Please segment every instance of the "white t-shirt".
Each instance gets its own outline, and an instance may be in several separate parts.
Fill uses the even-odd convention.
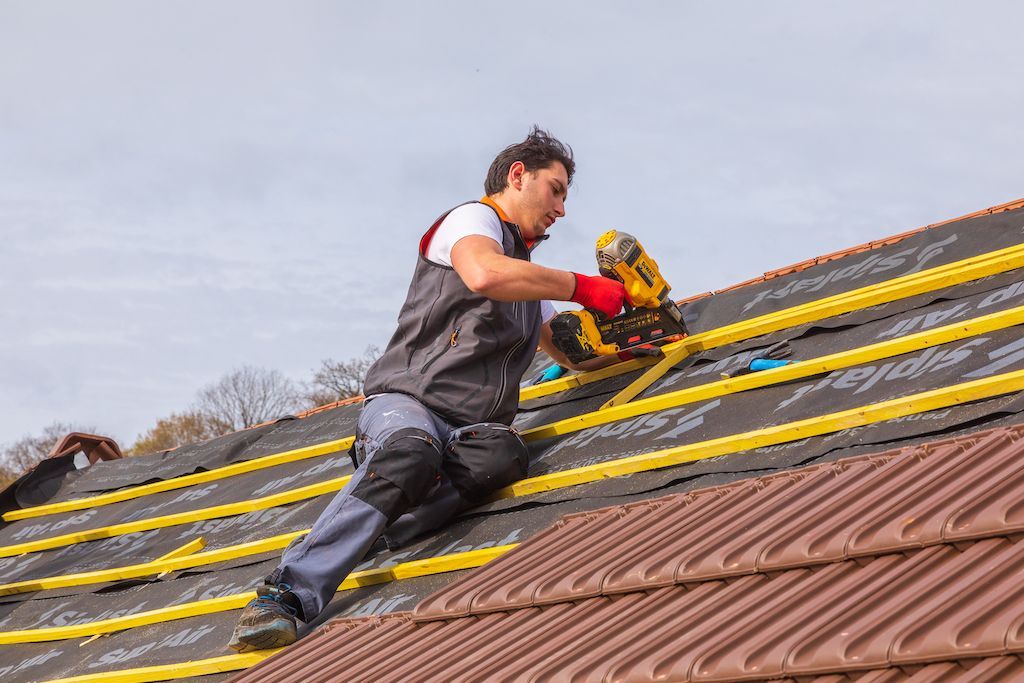
[[[452,268],[451,250],[458,241],[469,235],[479,235],[491,238],[501,246],[503,241],[503,231],[500,219],[493,209],[481,203],[471,203],[456,208],[447,215],[433,235],[427,248],[425,256],[429,261]],[[558,313],[550,301],[541,301],[542,322],[547,322]]]

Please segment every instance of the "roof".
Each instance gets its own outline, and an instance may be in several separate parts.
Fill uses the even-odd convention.
[[[239,611],[290,540],[309,527],[352,471],[347,454],[360,404],[350,401],[164,453],[75,466],[72,452],[48,460],[0,496],[0,676],[5,681],[58,680],[222,680],[251,666],[266,681],[328,660],[327,650],[348,651],[355,640],[387,653],[392,633],[457,633],[427,659],[439,672],[473,657],[457,643],[494,624],[480,642],[499,647],[504,623],[547,624],[554,614],[574,615],[537,649],[552,660],[596,667],[682,635],[678,628],[644,645],[624,645],[656,609],[653,595],[683,607],[696,591],[749,584],[752,606],[793,598],[791,613],[817,616],[822,608],[808,576],[848,572],[847,594],[873,577],[871,570],[924,553],[959,553],[1006,543],[1016,509],[1008,507],[1005,529],[990,524],[979,537],[916,539],[912,548],[855,544],[867,554],[812,557],[792,553],[784,568],[748,562],[804,513],[807,533],[832,550],[842,530],[827,523],[828,510],[854,513],[862,498],[842,500],[834,486],[804,491],[811,481],[851,482],[859,466],[878,476],[902,461],[939,461],[975,452],[963,462],[963,497],[986,501],[1015,479],[977,466],[1004,451],[978,452],[982,432],[1022,423],[1024,406],[1024,247],[1024,200],[822,258],[682,305],[692,335],[670,348],[666,371],[631,401],[603,408],[619,391],[650,372],[651,361],[626,362],[606,370],[525,388],[517,425],[531,445],[529,476],[430,536],[366,559],[301,642],[279,654],[233,655],[225,646]],[[596,577],[621,568],[647,567],[656,557],[629,545],[663,528],[675,539],[707,496],[733,501],[702,519],[723,536],[691,527],[698,550],[684,552],[697,573],[633,584],[607,596]],[[1020,667],[1014,637],[1006,636],[1003,648],[941,650],[934,666],[974,672]],[[724,379],[763,348],[782,340],[789,344],[796,362],[785,368]],[[510,573],[501,583],[519,594],[481,588],[465,613],[435,611],[480,587],[504,566]],[[731,649],[753,647],[785,617],[762,610],[761,631],[737,631]],[[971,624],[985,624],[992,613],[978,592],[965,591],[957,603]],[[598,614],[605,640],[558,640],[587,618]],[[565,572],[572,572],[590,593],[566,594]],[[591,542],[575,547],[564,531],[581,525]],[[720,561],[727,549],[745,573],[734,577]],[[383,666],[405,666],[417,650],[411,646]],[[923,673],[894,658],[894,677]],[[757,593],[755,585],[789,586],[797,593]],[[953,453],[918,444],[959,439]],[[913,480],[880,480],[902,496]],[[766,499],[767,491],[805,492],[806,496]],[[825,642],[822,656],[838,657],[842,651]],[[522,602],[539,590],[552,601]],[[711,615],[724,613],[740,604],[730,599]],[[429,678],[426,664],[411,679]]]
[[[1021,571],[1024,485],[1023,425],[827,463],[677,495],[566,516],[509,553],[419,603],[412,612],[342,621],[299,643],[280,660],[270,659],[235,679],[238,683],[260,681],[401,680],[727,681],[835,675],[837,681],[864,670],[878,670],[895,680],[909,677],[906,668],[924,664],[967,669],[984,657],[1018,671],[1024,648],[1024,575]]]

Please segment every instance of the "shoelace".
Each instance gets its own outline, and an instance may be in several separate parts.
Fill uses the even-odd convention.
[[[262,603],[268,605],[277,605],[284,609],[290,616],[297,617],[297,610],[284,602],[282,596],[284,592],[290,591],[291,587],[287,584],[278,584],[270,593],[263,595],[258,595],[256,600],[257,604]]]

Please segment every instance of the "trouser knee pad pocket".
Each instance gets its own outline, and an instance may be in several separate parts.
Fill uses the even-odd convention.
[[[383,479],[400,489],[410,505],[418,505],[424,500],[439,477],[441,462],[441,450],[437,438],[422,430],[414,428],[405,428],[397,431],[386,439],[377,452],[373,454],[367,466],[364,481],[369,485],[379,479]],[[358,496],[362,481],[353,494]]]
[[[514,483],[526,475],[529,459],[526,444],[517,432],[507,425],[496,423],[482,423],[458,429],[444,451],[443,467],[455,487],[468,502],[478,502],[494,491]]]

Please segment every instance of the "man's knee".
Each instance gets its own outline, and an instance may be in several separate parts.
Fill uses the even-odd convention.
[[[528,450],[525,443],[516,431],[505,425],[497,423],[483,423],[460,428],[444,451],[443,466],[455,487],[466,500],[472,503],[479,502],[492,492],[509,485],[526,476],[528,465]]]
[[[426,498],[439,476],[441,461],[441,449],[437,439],[429,433],[417,428],[404,428],[395,432],[388,437],[370,459],[364,476],[353,490],[352,495],[375,507],[387,516],[389,523],[408,508],[418,505]]]

